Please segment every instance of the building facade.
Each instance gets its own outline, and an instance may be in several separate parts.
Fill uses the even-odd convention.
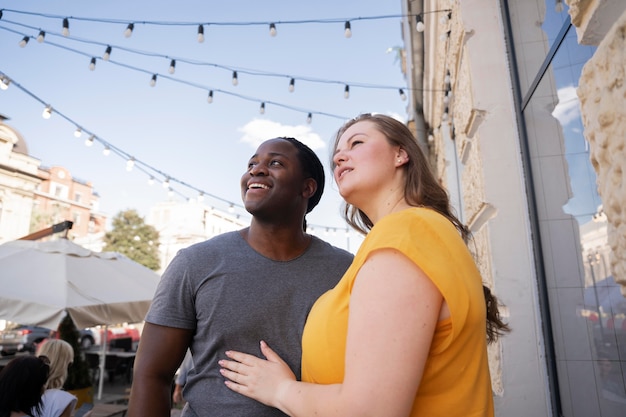
[[[73,178],[68,170],[62,167],[41,167],[41,161],[29,155],[27,145],[21,134],[14,128],[5,123],[6,117],[0,115],[0,243],[21,238],[29,234],[68,220],[73,222],[72,229],[68,231],[67,236],[78,244],[96,251],[101,251],[106,222],[106,216],[99,212],[99,197],[95,192],[91,183]]]
[[[626,415],[626,226],[626,199],[624,179],[626,117],[623,103],[626,96],[626,3],[622,0],[403,0],[404,26],[407,80],[412,94],[408,109],[411,124],[424,148],[428,150],[438,177],[447,187],[459,217],[474,232],[472,247],[485,281],[504,303],[503,313],[514,331],[490,347],[490,361],[497,416],[613,417]]]

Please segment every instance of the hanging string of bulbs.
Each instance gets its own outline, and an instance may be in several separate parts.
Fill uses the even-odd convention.
[[[0,90],[7,90],[11,84],[44,106],[42,117],[49,120],[55,114],[75,126],[74,135],[77,139],[86,134],[85,146],[90,147],[96,142],[102,146],[102,152],[104,156],[108,156],[112,153],[126,161],[126,170],[130,172],[134,170],[140,171],[148,177],[148,185],[153,185],[156,181],[160,182],[170,197],[176,195],[189,202],[195,200],[179,188],[181,187],[196,193],[195,199],[200,202],[204,202],[205,197],[224,203],[228,206],[226,210],[231,214],[235,213],[235,209],[239,209],[245,217],[250,217],[243,205],[235,203],[229,200],[213,194],[179,179],[137,158],[120,148],[114,145],[72,119],[36,95],[0,70]],[[317,230],[323,230],[327,234],[333,234],[337,231],[345,231],[346,235],[350,233],[346,225],[342,227],[316,224],[308,224],[308,232],[313,234]],[[238,219],[242,214],[235,214]]]

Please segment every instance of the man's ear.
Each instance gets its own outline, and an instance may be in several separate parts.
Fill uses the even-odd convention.
[[[307,178],[304,182],[302,194],[304,198],[310,199],[315,193],[317,189],[317,182],[312,178]]]

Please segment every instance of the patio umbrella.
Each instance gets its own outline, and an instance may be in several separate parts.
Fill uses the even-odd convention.
[[[22,324],[29,324],[56,329],[65,315],[69,314],[78,328],[83,328],[99,325],[107,325],[125,322],[139,322],[144,319],[160,278],[154,271],[116,252],[94,252],[65,239],[44,242],[23,240],[12,241],[0,245],[0,318]],[[106,340],[102,345],[98,399],[102,396]]]
[[[78,328],[129,322],[138,322],[144,319],[159,280],[158,274],[146,267],[116,252],[94,252],[65,239],[43,242],[18,240],[0,244],[0,318],[23,324],[30,324],[56,329],[67,312]]]

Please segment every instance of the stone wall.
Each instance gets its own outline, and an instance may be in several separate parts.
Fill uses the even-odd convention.
[[[594,55],[585,65],[581,77],[578,90],[586,139],[589,141],[591,162],[597,174],[598,191],[603,201],[603,209],[608,221],[608,238],[611,249],[611,269],[616,281],[622,285],[622,294],[626,295],[626,186],[625,182],[626,160],[626,109],[624,105],[626,94],[626,12],[624,12],[602,41]],[[580,20],[573,17],[572,22]]]

